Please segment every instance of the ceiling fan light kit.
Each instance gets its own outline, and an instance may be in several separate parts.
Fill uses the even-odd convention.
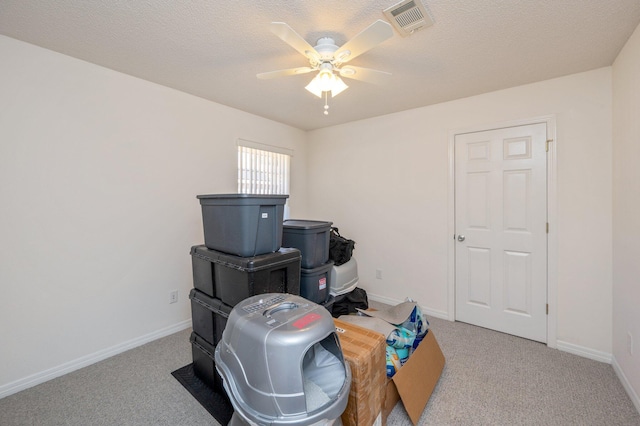
[[[325,96],[324,114],[328,115],[328,98],[329,92],[333,98],[349,87],[340,77],[349,78],[377,84],[383,83],[391,74],[386,72],[358,67],[348,66],[342,67],[345,63],[353,59],[393,36],[393,30],[390,24],[379,19],[339,48],[336,44],[332,37],[322,37],[317,40],[316,46],[312,46],[285,23],[279,22],[272,22],[269,29],[276,35],[307,58],[310,66],[260,73],[256,75],[259,79],[267,79],[318,71],[313,79],[305,88],[310,92],[319,97]]]
[[[320,71],[316,76],[305,88],[310,92],[319,97],[322,97],[322,92],[331,92],[331,96],[334,97],[349,87],[344,82],[344,81],[333,72],[331,65],[332,64],[324,63],[320,65]]]

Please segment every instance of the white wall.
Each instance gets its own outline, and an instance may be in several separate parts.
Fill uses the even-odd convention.
[[[612,255],[611,240],[612,214],[611,67],[597,70],[376,118],[309,132],[309,194],[309,210],[317,219],[332,220],[342,233],[357,242],[354,254],[358,261],[361,286],[373,296],[387,300],[401,300],[408,296],[416,299],[433,315],[448,316],[447,286],[448,244],[451,237],[448,228],[449,133],[453,130],[555,114],[557,127],[557,172],[558,206],[558,231],[558,283],[557,308],[557,342],[606,358],[611,354]],[[382,281],[375,278],[375,269],[383,270]]]
[[[190,247],[203,242],[200,209],[196,194],[236,192],[236,138],[242,138],[294,149],[291,196],[292,215],[306,202],[305,132],[18,41],[0,35],[0,284],[0,397],[99,358],[190,325],[189,290],[192,286]],[[179,303],[169,306],[169,291],[179,289]]]
[[[638,165],[640,158],[640,25],[626,44],[613,65],[613,259],[613,344],[614,364],[637,408],[640,412],[640,249],[638,245],[640,238],[640,169]],[[632,356],[627,349],[627,332],[632,334],[634,345]]]

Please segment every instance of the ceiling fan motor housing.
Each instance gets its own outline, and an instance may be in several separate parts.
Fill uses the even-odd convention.
[[[334,56],[334,52],[339,48],[335,43],[334,39],[330,37],[323,37],[318,39],[315,47],[314,47],[316,51],[320,54],[322,61],[329,61],[333,60]]]

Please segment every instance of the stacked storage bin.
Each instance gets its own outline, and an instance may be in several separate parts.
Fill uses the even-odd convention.
[[[300,296],[324,306],[331,312],[331,306],[333,302],[333,297],[330,293],[331,283],[331,272],[334,262],[329,260],[329,246],[331,222],[311,220],[286,220],[283,224],[283,237],[282,246],[299,249],[302,255],[301,263]]]
[[[191,338],[194,374],[215,391],[225,394],[214,364],[214,350],[221,338],[230,313],[235,305],[251,296],[268,293],[279,293],[300,294],[300,277],[301,255],[299,250],[291,248],[281,248],[284,206],[287,195],[276,195],[223,194],[221,195],[198,195],[202,208],[205,244],[191,247],[194,287],[190,293],[193,328]]]

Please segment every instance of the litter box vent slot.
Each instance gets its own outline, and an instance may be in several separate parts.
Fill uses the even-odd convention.
[[[405,37],[412,34],[418,30],[433,25],[434,21],[430,14],[420,0],[405,0],[383,11],[391,24],[394,26],[401,36]]]

